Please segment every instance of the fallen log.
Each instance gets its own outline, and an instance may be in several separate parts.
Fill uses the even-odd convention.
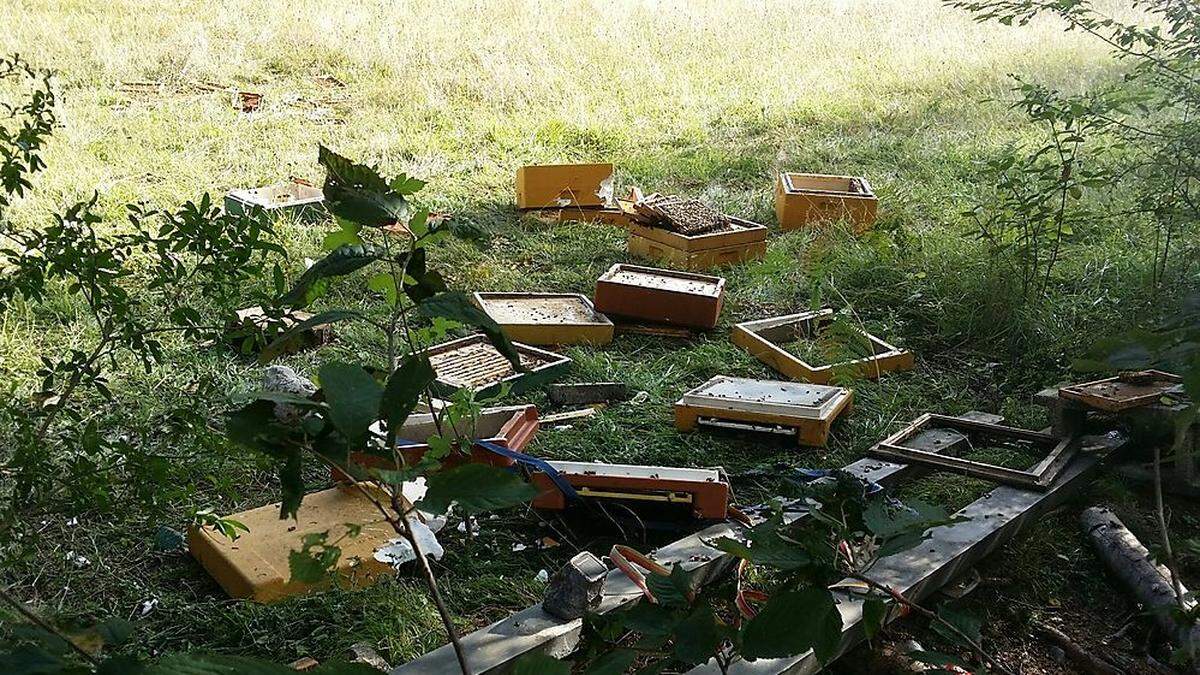
[[[1097,554],[1113,574],[1156,621],[1158,625],[1177,646],[1193,654],[1200,646],[1200,623],[1186,623],[1180,620],[1174,610],[1177,604],[1171,573],[1166,567],[1155,562],[1147,548],[1135,537],[1109,509],[1091,506],[1081,514],[1081,523]],[[1185,598],[1185,608],[1194,609],[1196,603],[1181,585]]]

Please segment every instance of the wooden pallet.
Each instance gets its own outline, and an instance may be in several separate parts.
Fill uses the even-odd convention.
[[[875,380],[884,373],[908,370],[914,366],[914,356],[910,351],[896,347],[857,327],[852,328],[871,348],[873,355],[822,365],[811,364],[784,349],[782,345],[793,339],[812,337],[820,328],[834,321],[834,309],[827,308],[818,310],[740,323],[733,327],[731,338],[734,343],[782,374],[793,379],[824,384],[839,376],[861,377]]]
[[[1077,456],[1046,492],[1028,491],[1006,486],[995,489],[958,512],[969,520],[930,530],[930,538],[915,549],[881,559],[869,573],[873,579],[893,586],[917,602],[927,597],[996,549],[1016,537],[1025,527],[1084,488],[1101,469],[1104,462],[1122,448],[1126,440],[1109,437],[1086,438],[1087,445],[1094,443],[1098,449]],[[461,638],[474,672],[482,674],[507,672],[517,660],[528,653],[541,652],[561,659],[571,654],[579,644],[583,619],[561,620],[546,613],[538,603]],[[744,538],[745,528],[737,523],[720,523],[655,550],[654,559],[665,566],[679,565],[702,586],[722,578],[736,560],[708,543],[724,537]],[[850,463],[843,470],[866,481],[890,487],[921,472],[919,467],[871,459]],[[821,667],[811,652],[794,657],[737,663],[733,672],[761,675],[816,673]],[[607,575],[597,613],[604,614],[631,606],[644,598],[640,589],[622,572],[614,569]],[[445,645],[394,669],[391,675],[413,675],[452,672],[458,667],[452,645]],[[844,625],[839,655],[849,650],[863,639],[861,599],[845,596],[838,606]],[[784,504],[785,523],[808,517],[801,505],[792,502]],[[716,673],[715,663],[694,668],[694,673]],[[1000,422],[996,416],[984,416],[988,421]]]
[[[800,445],[822,447],[826,444],[833,422],[851,407],[853,395],[851,391],[840,387],[768,380],[716,376],[700,386],[685,393],[674,406],[676,427],[682,431],[693,431],[700,425],[744,431],[770,432],[794,435]]]
[[[578,344],[604,345],[612,342],[615,326],[605,315],[597,311],[585,295],[570,293],[515,293],[483,292],[474,294],[473,302],[498,323],[511,340],[533,345]]]

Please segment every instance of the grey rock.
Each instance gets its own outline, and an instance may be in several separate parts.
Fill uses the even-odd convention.
[[[317,389],[313,382],[306,378],[297,374],[292,368],[280,365],[273,365],[266,368],[263,374],[262,386],[264,390],[268,391],[284,393],[305,397],[311,396]],[[303,416],[303,412],[295,406],[287,403],[275,403],[275,414],[278,419],[285,422],[298,422]]]
[[[344,653],[343,658],[347,661],[371,666],[379,670],[386,672],[391,670],[390,666],[376,651],[370,644],[360,642],[353,645]]]

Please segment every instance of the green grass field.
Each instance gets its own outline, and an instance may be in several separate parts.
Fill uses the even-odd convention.
[[[378,166],[386,176],[403,171],[426,180],[425,206],[454,213],[455,226],[482,236],[452,242],[438,255],[454,286],[464,290],[547,290],[591,293],[596,277],[615,261],[627,261],[622,231],[606,225],[542,223],[518,217],[513,206],[513,175],[523,163],[614,161],[619,185],[692,195],[773,228],[766,259],[727,269],[728,294],[719,329],[690,343],[626,336],[601,349],[570,348],[573,381],[618,380],[650,395],[644,405],[614,405],[589,422],[541,433],[529,450],[544,457],[695,466],[721,464],[734,475],[779,463],[839,467],[922,411],[995,410],[1017,425],[1045,426],[1045,416],[1028,401],[1037,389],[1070,377],[1070,360],[1098,336],[1153,317],[1156,305],[1146,280],[1149,229],[1082,228],[1069,243],[1046,302],[1027,304],[991,284],[996,266],[960,214],[979,190],[974,163],[1005,145],[1040,133],[1006,105],[1011,73],[1074,91],[1119,75],[1103,46],[1043,21],[1019,28],[979,23],[932,0],[830,0],[823,2],[431,2],[341,3],[166,0],[16,0],[0,5],[4,49],[57,71],[62,123],[46,155],[49,168],[9,214],[18,225],[33,225],[95,190],[116,227],[129,200],[165,205],[296,176],[318,178],[317,143]],[[336,590],[268,607],[229,601],[185,553],[155,553],[153,536],[160,526],[183,530],[193,509],[211,506],[223,513],[271,502],[279,495],[274,476],[181,409],[218,424],[234,393],[255,387],[259,366],[222,350],[178,342],[167,365],[148,375],[123,362],[112,379],[116,405],[96,401],[89,418],[169,459],[160,485],[123,484],[108,507],[81,514],[40,513],[39,535],[0,577],[35,607],[69,619],[114,615],[135,618],[142,651],[200,649],[259,654],[287,662],[305,654],[326,659],[358,639],[376,643],[393,662],[411,658],[443,642],[435,611],[414,575],[358,592]],[[669,406],[683,391],[718,373],[770,377],[770,371],[729,342],[731,323],[806,308],[818,286],[826,303],[852,306],[875,333],[918,353],[915,371],[857,385],[855,409],[825,450],[802,450],[759,438],[676,433]],[[1079,507],[1101,500],[1132,507],[1146,498],[1110,480],[991,559],[983,572],[1009,583],[982,591],[975,603],[991,619],[985,633],[1011,655],[1054,671],[1043,643],[1019,637],[1030,611],[1086,619],[1098,635],[1115,631],[1132,608],[1106,584],[1075,523]],[[510,552],[546,533],[531,517],[511,512],[472,538],[448,527],[439,574],[463,628],[481,625],[540,598],[536,572],[561,565],[573,547]],[[881,197],[881,216],[873,236],[857,240],[843,231],[781,233],[775,228],[771,182],[780,169],[866,175]],[[22,401],[34,390],[39,356],[80,345],[89,337],[79,307],[64,299],[0,314],[0,377]],[[384,345],[350,329],[332,346],[284,360],[304,373],[339,355],[379,361]],[[988,489],[983,482],[937,474],[906,488],[906,492],[957,509]],[[318,253],[324,227],[282,223],[293,274]],[[251,116],[233,111],[228,93],[200,91],[199,81],[264,93],[263,108]],[[734,482],[747,503],[771,495],[780,486],[751,477]],[[381,309],[354,283],[326,301]],[[600,552],[606,533],[579,531],[572,543]],[[1174,525],[1196,531],[1196,515],[1184,511]],[[132,81],[160,84],[157,92],[131,91]],[[545,404],[538,392],[520,398]]]

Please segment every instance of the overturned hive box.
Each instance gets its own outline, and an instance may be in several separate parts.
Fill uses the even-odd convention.
[[[677,429],[690,432],[700,426],[746,431],[794,435],[801,446],[825,446],[833,422],[851,405],[852,392],[844,388],[814,384],[718,376],[686,393],[675,405],[675,418]]]
[[[602,207],[611,205],[614,167],[611,163],[589,164],[535,165],[521,167],[516,173],[516,201],[518,209],[561,209],[567,207]]]
[[[595,307],[606,314],[658,323],[708,329],[716,327],[723,301],[725,280],[720,277],[619,263],[614,265],[597,280],[594,298]]]
[[[740,323],[734,326],[731,337],[734,343],[777,371],[793,379],[825,384],[838,377],[861,377],[874,380],[883,373],[912,369],[914,358],[911,352],[894,346],[855,326],[847,325],[848,338],[856,344],[844,345],[847,353],[834,355],[841,358],[832,363],[820,364],[813,363],[819,355],[810,354],[813,350],[795,348],[789,349],[789,345],[815,343],[821,330],[829,326],[836,320],[834,310],[828,308],[818,310]]]
[[[727,515],[731,488],[719,469],[701,469],[580,462],[550,461],[549,465],[575,490],[577,496],[583,499],[622,503],[649,507],[656,511],[677,510],[681,509],[690,516],[700,519],[724,519]],[[538,472],[531,475],[531,481],[541,492],[531,503],[536,509],[562,510],[568,507],[568,498],[546,473]]]
[[[861,177],[798,173],[781,173],[776,188],[776,215],[781,228],[785,230],[797,229],[821,223],[845,220],[852,224],[857,233],[868,229],[875,222],[877,209],[877,198],[866,179]]]
[[[374,583],[380,576],[396,574],[391,565],[376,559],[375,552],[399,536],[370,501],[354,488],[336,487],[306,495],[294,520],[280,520],[280,503],[269,505],[230,515],[250,529],[234,542],[208,527],[190,529],[188,543],[191,554],[230,596],[268,603],[326,586],[333,581],[359,587]],[[326,533],[328,543],[340,539],[338,545],[342,551],[331,579],[319,584],[308,584],[290,579],[289,554],[302,550],[305,535]],[[347,523],[361,524],[361,531],[357,537],[347,537]]]
[[[441,395],[449,396],[459,389],[468,389],[476,392],[478,396],[489,396],[498,392],[505,383],[509,384],[511,392],[516,393],[552,380],[565,372],[571,363],[570,358],[521,343],[513,343],[520,356],[521,363],[527,372],[517,372],[510,363],[488,340],[483,334],[476,334],[431,347],[426,352],[437,376],[433,386]]]
[[[226,212],[233,214],[245,214],[252,215],[258,213],[281,214],[286,213],[298,218],[315,219],[323,217],[325,213],[324,200],[322,189],[298,180],[286,182],[253,189],[234,191],[226,195],[224,202]]]
[[[689,269],[706,269],[761,258],[765,255],[768,229],[764,226],[744,219],[729,217],[729,227],[722,231],[691,235],[681,234],[664,228],[647,226],[636,222],[629,222],[628,252],[632,255],[645,258],[665,261],[671,264]]]
[[[582,294],[564,293],[517,293],[483,292],[474,294],[473,299],[476,305],[498,323],[510,339],[531,345],[582,344],[603,345],[613,341],[614,324],[604,315],[596,310],[589,299]]]
[[[407,466],[416,465],[430,449],[429,438],[438,434],[448,440],[459,438],[475,441],[467,452],[462,452],[459,445],[454,446],[460,451],[441,459],[443,466],[451,467],[470,462],[482,463],[504,468],[514,465],[516,460],[494,453],[477,443],[483,441],[519,452],[529,444],[541,425],[537,408],[531,404],[485,408],[472,418],[458,419],[452,430],[444,427],[440,432],[431,413],[416,413],[409,416],[396,435],[396,447]],[[394,468],[394,462],[378,454],[352,453],[349,460],[358,467]],[[340,469],[332,468],[331,475],[335,480],[346,481],[350,478]],[[383,430],[381,425],[373,430],[382,436]],[[441,425],[448,424],[443,416]]]

